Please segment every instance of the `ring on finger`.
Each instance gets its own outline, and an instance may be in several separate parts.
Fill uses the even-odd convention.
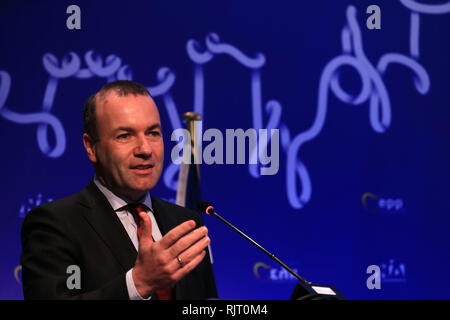
[[[178,256],[176,257],[181,268],[182,267],[184,266],[184,263],[182,259]]]

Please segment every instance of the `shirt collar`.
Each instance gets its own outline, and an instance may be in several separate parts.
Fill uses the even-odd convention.
[[[94,182],[99,189],[104,195],[107,199],[114,211],[117,211],[121,209],[128,204],[132,203],[136,203],[135,201],[132,201],[124,197],[119,196],[114,193],[101,183],[97,176],[95,174],[94,178]],[[136,202],[141,203],[145,205],[153,212],[151,198],[149,192],[147,192],[144,198]]]

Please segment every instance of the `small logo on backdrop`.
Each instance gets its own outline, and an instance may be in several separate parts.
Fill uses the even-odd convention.
[[[383,197],[370,192],[363,193],[361,200],[362,204],[367,211],[373,212],[396,213],[400,213],[405,211],[405,205],[403,199],[399,198]]]
[[[253,268],[253,272],[256,278],[260,280],[267,281],[277,282],[298,281],[295,277],[281,266],[272,266],[263,262],[256,262]],[[298,273],[298,268],[291,268],[294,272]]]
[[[30,210],[37,206],[41,205],[43,203],[43,196],[40,192],[37,196],[28,198],[20,207],[18,215],[22,220]],[[49,202],[53,200],[54,199],[50,198],[49,198],[44,202]]]
[[[406,268],[404,263],[396,262],[395,259],[390,259],[388,263],[385,263],[381,264],[381,278],[383,283],[405,283],[406,281]]]
[[[16,281],[19,285],[22,285],[22,267],[23,266],[19,265],[14,268],[14,277]]]

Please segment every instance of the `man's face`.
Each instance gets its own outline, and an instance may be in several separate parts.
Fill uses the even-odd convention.
[[[159,113],[154,102],[150,96],[136,95],[119,96],[114,92],[106,94],[103,98],[96,98],[96,112],[99,141],[94,143],[86,133],[83,140],[90,159],[94,163],[97,175],[100,181],[114,192],[133,200],[138,200],[149,190],[155,186],[162,172],[164,156],[164,148]]]

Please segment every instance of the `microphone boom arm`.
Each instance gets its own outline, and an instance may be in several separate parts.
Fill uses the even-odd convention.
[[[230,227],[231,228],[249,241],[265,253],[284,268],[300,281],[305,284],[309,285],[313,284],[311,282],[307,281],[290,268],[278,258],[256,242],[241,231],[226,220],[223,218],[213,210],[208,210],[207,214],[211,214],[215,216]]]

